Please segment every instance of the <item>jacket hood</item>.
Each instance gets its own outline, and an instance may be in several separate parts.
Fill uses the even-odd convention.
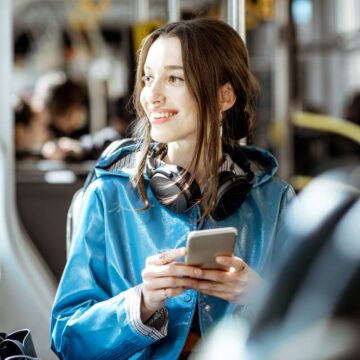
[[[254,187],[258,186],[272,179],[275,175],[277,171],[278,167],[278,163],[275,157],[268,151],[264,149],[258,147],[252,146],[241,146],[239,145],[235,147],[235,152],[238,148],[241,151],[250,163],[251,170],[255,173],[255,180],[253,186]],[[233,160],[236,161],[236,158]]]
[[[98,160],[95,167],[95,176],[98,177],[106,175],[115,175],[129,177],[133,172],[133,165],[138,153],[139,144],[127,139],[125,140],[116,141],[109,146]],[[249,146],[235,145],[229,153],[232,160],[240,166],[239,159],[244,157],[249,161],[251,170],[253,171],[255,175],[253,186],[254,188],[270,180],[276,173],[278,167],[278,163],[275,157],[268,151],[254,146]],[[144,173],[145,179],[149,178]]]

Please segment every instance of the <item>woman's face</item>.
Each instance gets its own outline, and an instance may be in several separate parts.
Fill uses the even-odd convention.
[[[149,50],[144,66],[144,86],[141,93],[140,100],[144,110],[151,124],[151,135],[153,140],[165,143],[176,142],[194,146],[196,142],[197,124],[198,111],[196,102],[185,83],[180,40],[176,37],[164,38],[159,37],[152,45]]]

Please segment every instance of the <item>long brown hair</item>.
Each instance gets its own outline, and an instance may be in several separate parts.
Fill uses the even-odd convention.
[[[160,37],[176,37],[180,40],[181,44],[185,81],[198,106],[198,134],[195,152],[192,160],[187,170],[197,168],[202,154],[206,152],[207,158],[205,165],[205,178],[209,180],[200,202],[202,209],[203,216],[209,215],[217,194],[218,182],[219,154],[222,142],[233,146],[237,140],[249,136],[252,126],[254,115],[254,109],[258,92],[258,85],[249,68],[249,61],[247,49],[239,35],[232,27],[222,21],[213,19],[200,18],[196,19],[169,23],[154,31],[143,40],[138,56],[138,62],[133,103],[139,117],[134,133],[135,137],[141,139],[140,152],[132,180],[133,185],[137,187],[145,208],[149,207],[148,201],[145,191],[143,174],[145,169],[146,159],[150,149],[151,140],[150,131],[150,123],[140,103],[140,95],[143,88],[144,64],[151,45]],[[233,107],[222,114],[222,120],[219,119],[220,109],[218,94],[219,88],[226,83],[231,83],[237,99]],[[221,121],[223,134],[220,136]]]

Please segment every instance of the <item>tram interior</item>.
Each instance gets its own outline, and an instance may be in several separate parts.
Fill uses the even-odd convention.
[[[230,0],[179,0],[176,14],[171,14],[171,1],[159,0],[138,1],[126,0],[17,0],[11,2],[12,73],[10,94],[13,143],[15,209],[23,232],[47,273],[51,297],[59,281],[66,262],[66,229],[68,210],[74,194],[82,185],[100,153],[111,141],[128,136],[136,115],[128,104],[133,88],[136,53],[142,38],[153,29],[175,16],[182,19],[204,16],[219,18],[228,21]],[[355,217],[359,218],[360,154],[360,3],[355,0],[254,0],[245,2],[246,44],[249,50],[252,69],[262,88],[253,137],[245,140],[248,144],[261,146],[276,154],[279,160],[279,175],[292,184],[303,202],[300,207],[301,214],[297,219],[310,229],[311,221],[306,215],[314,202],[319,204],[312,234],[296,234],[290,225],[288,235],[316,243],[316,233],[326,242],[336,242],[340,236],[360,253],[358,231],[354,225]],[[335,353],[345,347],[353,355],[360,355],[354,336],[359,334],[360,321],[334,324],[329,331],[309,328],[292,343],[281,344],[280,337],[288,328],[300,326],[299,318],[289,316],[281,322],[282,308],[277,311],[263,310],[258,320],[263,322],[252,330],[249,343],[234,348],[227,359],[326,359],[314,343],[307,339],[312,334],[330,347],[331,340],[344,330],[348,337],[340,336],[340,344],[331,358],[343,359]],[[55,358],[48,348],[48,338],[42,338],[43,330],[30,319],[12,321],[3,314],[12,303],[0,304],[0,331],[13,331],[22,326],[31,328],[38,352],[43,359]],[[335,176],[337,181],[352,188],[351,192],[335,186],[327,191],[341,194],[352,203],[344,211],[344,202],[327,201],[321,183]],[[271,346],[271,331],[265,325],[275,318],[281,323],[276,340],[281,346],[274,350]],[[281,293],[282,286],[293,286],[284,269],[271,285]],[[357,272],[353,279],[359,279],[359,258],[349,256],[349,261],[334,255],[333,261],[344,263],[338,272],[353,262]],[[322,295],[317,293],[310,299],[298,290],[308,308],[324,309],[314,302]],[[341,309],[345,315],[360,314],[359,301]],[[359,299],[358,282],[348,280],[348,291],[355,299]],[[212,336],[216,344],[225,344],[224,332],[215,332]],[[302,352],[309,342],[315,350],[304,356],[293,356],[295,351]],[[215,348],[203,349],[203,358],[212,359],[209,349],[219,356]],[[280,294],[268,293],[267,300],[274,305]],[[306,313],[306,307],[294,301],[299,314]],[[241,333],[241,326],[228,324],[227,329]],[[313,289],[309,274],[301,282]],[[296,292],[283,296],[288,305]],[[289,259],[301,268],[300,260],[294,255]],[[315,280],[327,284],[324,272]],[[68,112],[62,111],[67,105],[64,100],[73,105]],[[342,208],[337,216],[326,212]],[[68,127],[59,125],[61,121],[73,122]],[[311,257],[303,248],[299,247],[299,253]],[[267,357],[263,349],[267,349],[274,357]],[[329,271],[330,276],[336,279],[336,272]],[[49,115],[54,119],[49,130]],[[67,82],[68,88],[60,89]],[[65,120],[65,114],[73,118]]]

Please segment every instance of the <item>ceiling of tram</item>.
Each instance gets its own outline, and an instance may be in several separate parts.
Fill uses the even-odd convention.
[[[83,17],[93,16],[99,18],[108,23],[128,24],[135,22],[138,18],[139,7],[144,8],[148,3],[149,18],[166,18],[168,13],[168,0],[150,0],[146,1],[122,0],[21,0],[13,0],[13,11],[15,24],[31,25],[46,22],[54,17],[61,21],[65,19],[75,12],[80,12]],[[189,11],[213,6],[221,3],[221,0],[180,0],[179,4],[181,11]]]

